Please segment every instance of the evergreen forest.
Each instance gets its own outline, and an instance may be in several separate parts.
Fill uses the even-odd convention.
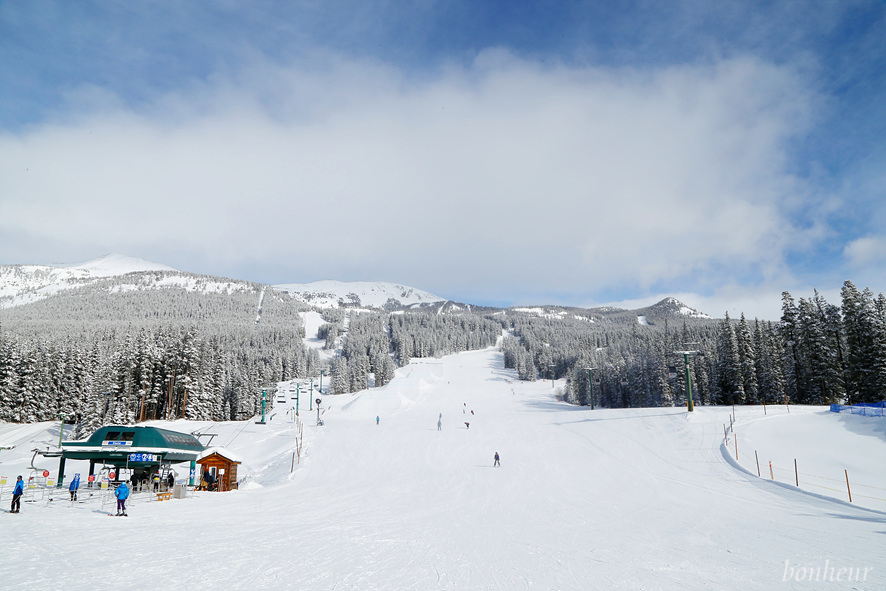
[[[782,318],[775,322],[726,317],[722,320],[680,314],[670,299],[640,311],[546,307],[538,310],[459,307],[373,310],[338,308],[319,310],[325,321],[318,336],[325,341],[325,351],[305,347],[301,314],[313,308],[267,286],[240,282],[225,291],[209,292],[177,288],[117,289],[111,280],[65,291],[40,301],[0,311],[0,420],[14,423],[65,419],[76,426],[75,437],[85,437],[102,425],[158,419],[245,420],[261,411],[261,390],[273,389],[278,381],[318,376],[321,370],[329,377],[328,391],[336,395],[384,385],[410,360],[485,348],[500,342],[506,368],[514,369],[519,380],[560,379],[557,395],[571,404],[610,407],[672,406],[686,404],[686,376],[688,372],[695,404],[812,404],[874,402],[882,400],[886,391],[886,297],[844,282],[840,306],[828,302],[818,293],[797,301],[786,291],[782,296]]]

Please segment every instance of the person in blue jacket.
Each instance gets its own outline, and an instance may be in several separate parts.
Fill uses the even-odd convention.
[[[79,488],[80,484],[80,474],[76,473],[69,486],[69,490],[71,497],[72,502],[77,500],[77,492]]]
[[[19,474],[13,492],[10,513],[20,513],[20,499],[23,494],[23,489],[24,485],[23,481],[23,477]]]
[[[117,488],[115,492],[115,496],[117,497],[117,516],[127,516],[125,506],[125,502],[129,495],[129,489],[125,482],[121,482],[121,483]]]

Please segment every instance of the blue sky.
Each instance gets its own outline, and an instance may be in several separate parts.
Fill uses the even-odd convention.
[[[481,304],[641,305],[671,294],[712,315],[778,317],[782,290],[803,298],[817,289],[836,304],[843,280],[881,292],[886,264],[886,5],[881,2],[251,2],[52,2],[3,0],[0,8],[0,264],[78,262],[114,251],[168,264],[183,270],[276,283],[326,279],[395,281],[453,299]]]

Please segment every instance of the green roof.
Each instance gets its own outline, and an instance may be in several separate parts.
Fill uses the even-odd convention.
[[[145,464],[154,464],[163,462],[180,462],[194,460],[204,447],[196,437],[188,434],[155,427],[111,425],[96,430],[86,441],[66,441],[62,443],[63,456],[72,459],[93,459],[116,465]]]

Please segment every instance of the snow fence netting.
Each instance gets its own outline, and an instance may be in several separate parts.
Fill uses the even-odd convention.
[[[886,417],[886,401],[882,401],[878,403],[861,403],[854,405],[848,405],[830,404],[830,411],[839,413],[848,410],[851,414],[870,416]]]

